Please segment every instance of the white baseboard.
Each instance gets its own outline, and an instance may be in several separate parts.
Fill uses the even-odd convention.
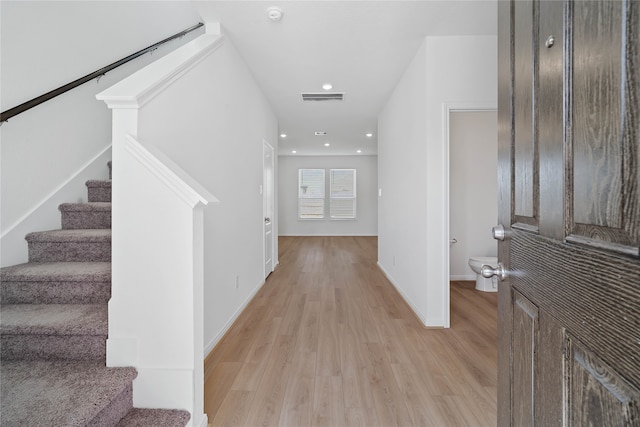
[[[207,427],[208,425],[208,415],[205,413],[204,413],[199,427]]]
[[[208,356],[222,338],[244,310],[253,298],[262,287],[265,283],[264,279],[258,284],[241,305],[236,311],[230,318],[224,326],[214,338],[205,346],[204,351],[204,360]]]
[[[450,275],[450,281],[475,281],[476,279],[476,275]]]
[[[193,411],[193,385],[194,369],[166,368],[162,368],[144,367],[139,365],[135,367],[138,373],[137,377],[133,380],[133,406],[139,408],[178,409],[183,409]]]
[[[87,200],[87,190],[84,182],[91,179],[106,179],[108,175],[107,161],[111,160],[111,144],[83,166],[70,177],[56,188],[35,206],[15,222],[2,231],[0,238],[0,266],[4,267],[11,265],[23,263],[28,261],[28,251],[27,244],[23,237],[30,232],[57,229],[61,228],[61,219],[58,207],[61,203],[76,202],[83,202]]]
[[[200,419],[200,422],[196,424],[194,421],[193,413],[189,421],[185,427],[208,427],[209,425],[208,421],[208,417],[206,413],[203,413]]]
[[[342,234],[328,233],[330,234],[323,233],[303,234],[299,234],[279,233],[277,237],[377,237],[377,234],[357,234],[352,233],[346,234]]]
[[[426,320],[425,316],[421,313],[410,299],[392,277],[384,268],[378,261],[377,266],[402,297],[404,300],[410,307],[415,314],[420,320],[426,326]]]

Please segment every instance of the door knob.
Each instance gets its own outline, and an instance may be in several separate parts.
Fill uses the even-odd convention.
[[[494,268],[489,265],[482,265],[481,272],[482,276],[486,278],[490,278],[495,275],[501,282],[507,277],[507,273],[502,263],[498,263],[498,267],[494,269]]]
[[[492,228],[492,235],[495,240],[497,240],[504,241],[507,235],[507,232],[502,224],[500,224]]]
[[[264,218],[265,222],[271,222],[270,218],[266,217]]]

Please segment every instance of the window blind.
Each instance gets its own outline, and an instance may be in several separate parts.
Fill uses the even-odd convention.
[[[324,169],[299,169],[298,190],[298,219],[324,219],[325,190],[325,173]]]
[[[330,218],[335,219],[356,219],[356,169],[330,169]]]

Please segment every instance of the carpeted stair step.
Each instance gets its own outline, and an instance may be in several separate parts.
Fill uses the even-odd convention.
[[[117,425],[117,427],[185,427],[190,419],[190,415],[188,411],[180,410],[152,409],[145,409],[133,408]]]
[[[111,180],[90,180],[86,182],[88,194],[88,202],[111,202]]]
[[[65,203],[60,205],[62,229],[102,229],[111,228],[111,202],[90,202],[88,203]]]
[[[111,229],[89,229],[87,230],[56,230],[30,233],[24,238],[28,241],[29,262],[56,262],[60,261],[71,262],[79,262],[111,261]]]
[[[108,328],[108,302],[111,292],[111,162],[108,162],[109,180],[87,180],[89,204],[67,203],[60,205],[62,230],[29,233],[26,238],[29,248],[29,263],[17,265],[0,269],[0,392],[0,416],[3,427],[24,426],[185,427],[191,417],[187,411],[159,409],[132,409],[133,381],[137,374],[134,368],[108,368],[104,366]]]
[[[2,426],[10,427],[71,426],[89,426],[114,427],[132,409],[132,381],[137,375],[134,368],[106,368],[103,363],[86,363],[58,361],[5,362],[0,367],[1,381],[1,399]]]
[[[106,356],[106,342],[108,331],[106,304],[15,304],[17,305],[2,305],[2,315],[0,319],[0,356],[3,362],[9,360],[71,360],[104,361]]]
[[[0,303],[5,304],[107,304],[111,294],[111,262],[51,262],[49,263],[29,263],[16,265],[0,269]]]

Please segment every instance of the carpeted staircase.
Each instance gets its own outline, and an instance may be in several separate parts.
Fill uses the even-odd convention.
[[[29,262],[0,269],[0,354],[1,358],[0,377],[0,423],[3,427],[52,426],[184,427],[190,419],[189,412],[178,410],[139,409],[132,407],[132,382],[137,374],[134,368],[105,368],[108,311],[107,305],[111,292],[111,179],[103,181],[87,181],[88,203],[67,203],[60,205],[62,229],[27,234]]]

